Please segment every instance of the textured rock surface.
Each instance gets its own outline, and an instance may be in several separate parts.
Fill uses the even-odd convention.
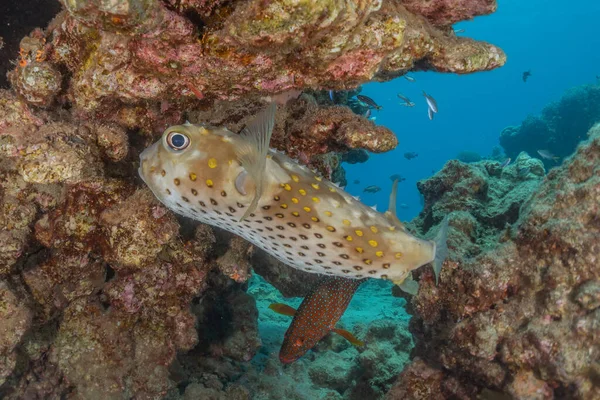
[[[422,358],[401,375],[393,391],[403,398],[429,398],[426,393],[442,393],[444,398],[472,396],[484,389],[498,391],[520,398],[597,398],[600,394],[596,381],[600,351],[597,299],[598,294],[600,242],[600,126],[596,125],[589,133],[589,137],[561,167],[551,171],[538,188],[522,205],[517,220],[506,233],[504,242],[486,248],[476,244],[477,251],[467,254],[456,250],[442,271],[440,285],[436,288],[429,272],[421,274],[421,289],[411,304],[418,317],[411,321],[411,328],[417,340],[415,353]],[[435,188],[440,197],[426,203],[426,209],[417,223],[442,210],[453,211],[458,194],[465,191],[465,185]],[[450,248],[462,249],[464,224],[453,212],[451,220]],[[427,376],[437,388],[424,390],[421,385],[412,385],[416,376]],[[471,188],[465,192],[475,193],[473,188],[475,164],[471,164],[467,175],[463,179]],[[476,213],[470,217],[472,227],[485,227],[486,219]],[[429,186],[440,179],[435,177],[422,184],[421,189],[427,195]]]

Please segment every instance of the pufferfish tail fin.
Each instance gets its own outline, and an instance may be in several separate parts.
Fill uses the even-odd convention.
[[[259,113],[241,132],[235,146],[235,152],[241,165],[248,173],[255,183],[255,193],[254,198],[241,219],[242,220],[255,210],[262,194],[265,175],[267,155],[269,149],[269,145],[273,129],[276,109],[276,103],[271,103],[268,107]]]
[[[433,268],[437,285],[439,280],[439,276],[441,272],[442,265],[448,254],[447,239],[448,234],[449,218],[450,217],[446,216],[440,225],[434,241],[436,247],[435,253],[435,257],[433,263]]]

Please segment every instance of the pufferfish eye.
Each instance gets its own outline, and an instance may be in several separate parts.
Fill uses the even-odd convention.
[[[185,135],[181,133],[177,132],[172,132],[168,134],[166,141],[171,149],[179,151],[183,150],[188,147],[190,143],[190,139]]]

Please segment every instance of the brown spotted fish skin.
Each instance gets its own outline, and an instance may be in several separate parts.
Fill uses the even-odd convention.
[[[284,155],[269,150],[263,181],[263,192],[256,208],[245,219],[241,220],[255,195],[255,185],[239,161],[235,145],[240,136],[222,128],[187,124],[168,128],[161,140],[145,150],[141,156],[140,175],[159,200],[171,209],[184,216],[227,230],[244,238],[288,265],[309,272],[357,279],[367,277],[388,279],[401,283],[412,270],[434,260],[436,245],[432,242],[419,239],[404,230],[401,224],[363,204],[352,196]],[[179,132],[189,138],[189,146],[183,151],[173,152],[165,139],[173,132]]]

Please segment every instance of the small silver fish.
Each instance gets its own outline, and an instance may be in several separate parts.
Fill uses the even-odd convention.
[[[411,82],[415,82],[416,80],[416,79],[408,75],[403,75],[403,76],[407,81]]]
[[[547,150],[537,150],[537,152],[542,158],[550,160],[556,161],[560,160],[560,157],[556,156],[551,152]]]
[[[368,109],[367,110],[364,115],[365,118],[369,119],[371,116],[371,110],[370,108]]]
[[[187,124],[168,127],[161,139],[141,153],[139,174],[160,201],[178,214],[224,229],[240,236],[292,267],[309,272],[358,279],[368,277],[386,279],[414,291],[411,271],[432,261],[437,282],[447,252],[446,241],[448,226],[448,217],[442,222],[435,241],[422,240],[410,234],[395,215],[397,181],[393,186],[389,210],[383,214],[375,211],[341,189],[284,155],[268,149],[274,123],[276,106],[272,104],[258,115],[239,135],[221,127]]]
[[[501,168],[503,168],[507,167],[510,163],[511,162],[511,158],[510,157],[508,158],[501,164]]]
[[[402,105],[403,106],[412,107],[416,104],[415,103],[410,101],[410,99],[400,94],[397,94],[397,97],[404,101],[404,103],[400,105]]]
[[[464,33],[465,31],[465,29],[454,29],[454,33],[457,34]]]
[[[331,101],[335,103],[334,96],[334,92],[333,90],[329,90],[329,97]]]
[[[372,185],[365,188],[364,188],[363,192],[370,193],[376,193],[380,191],[381,191],[381,189],[380,187],[375,185]]]
[[[438,108],[437,103],[434,98],[429,95],[424,91],[423,92],[423,96],[425,97],[428,107],[433,113],[437,113],[438,112]]]

